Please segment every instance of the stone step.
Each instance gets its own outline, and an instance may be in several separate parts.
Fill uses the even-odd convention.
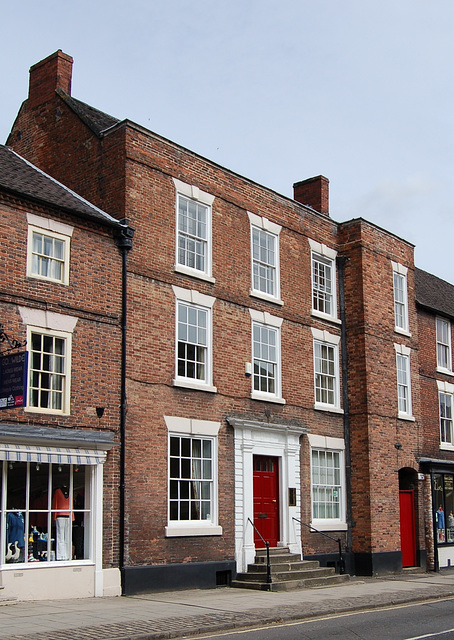
[[[272,581],[299,580],[327,578],[335,575],[333,568],[319,568],[310,570],[280,571],[271,571]],[[267,573],[262,571],[262,572],[249,571],[246,573],[237,574],[236,579],[243,581],[264,582],[266,581]]]
[[[269,591],[287,591],[308,588],[319,588],[333,586],[342,584],[346,582],[351,578],[348,574],[341,575],[336,574],[322,578],[315,578],[280,581],[275,581],[270,584],[263,582],[244,581],[234,580],[231,584],[232,587],[247,589]]]
[[[299,554],[282,553],[270,555],[270,564],[275,564],[283,562],[301,562],[301,557]],[[255,564],[267,564],[267,559],[266,555],[255,556]]]
[[[272,572],[290,570],[308,570],[317,569],[320,564],[316,561],[305,561],[303,560],[299,559],[290,561],[286,558],[282,558],[280,562],[270,562]],[[261,571],[266,572],[267,568],[267,562],[257,562],[253,564],[249,564],[247,571]]]

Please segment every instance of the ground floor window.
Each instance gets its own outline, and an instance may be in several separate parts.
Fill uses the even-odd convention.
[[[434,513],[437,541],[438,544],[454,543],[454,474],[446,473],[435,473],[433,476]]]
[[[340,438],[325,437],[313,434],[307,434],[310,446],[312,523],[316,529],[334,530],[346,528],[346,509],[344,440]]]
[[[82,560],[89,559],[91,554],[93,511],[92,491],[94,467],[88,465],[11,461],[6,460],[1,463],[2,467],[1,482],[1,564],[20,563],[24,564],[41,562]]]

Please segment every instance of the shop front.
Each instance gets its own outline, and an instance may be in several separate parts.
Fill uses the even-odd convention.
[[[0,568],[2,595],[23,600],[100,596],[120,592],[118,569],[102,570],[103,465],[113,444],[113,434],[108,433],[57,428],[48,428],[29,425],[1,425],[0,427],[0,479],[1,501],[0,540]]]

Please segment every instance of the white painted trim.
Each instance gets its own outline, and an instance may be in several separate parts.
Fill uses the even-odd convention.
[[[312,334],[314,339],[318,341],[324,342],[333,345],[339,345],[340,341],[340,336],[332,334],[325,330],[320,330],[315,328],[311,328]]]
[[[72,237],[74,229],[74,227],[56,220],[49,218],[45,218],[31,213],[27,213],[27,221],[29,225],[32,225],[41,229],[53,232],[59,234],[67,236]]]
[[[203,435],[206,436],[217,437],[221,426],[220,422],[209,421],[172,416],[164,416],[164,418],[168,431],[177,434]]]
[[[395,272],[406,277],[408,273],[408,267],[405,266],[401,264],[391,260],[392,268],[393,272]]]
[[[195,290],[186,289],[172,285],[172,289],[177,299],[182,301],[201,306],[212,308],[217,298],[203,294]]]
[[[278,236],[282,230],[282,226],[272,222],[266,218],[262,216],[257,215],[248,211],[247,213],[250,221],[251,225],[263,230],[267,231],[272,234]]]
[[[333,261],[336,259],[338,252],[335,250],[325,245],[311,239],[311,238],[307,238],[312,252],[316,253],[323,257],[328,258]]]
[[[259,323],[279,328],[283,325],[283,318],[278,317],[272,315],[267,312],[263,312],[252,309],[248,309],[252,320]]]
[[[444,393],[449,394],[454,394],[454,384],[443,381],[438,380],[436,381],[438,390]]]
[[[183,526],[179,526],[172,523],[172,524],[165,527],[165,537],[175,537],[208,536],[221,536],[223,533],[222,526],[210,524],[208,527],[198,523],[193,525],[187,523]]]
[[[181,194],[191,199],[196,200],[211,207],[216,197],[204,191],[195,185],[191,185],[173,177],[172,178],[176,192]]]
[[[401,344],[395,343],[394,342],[394,347],[396,352],[402,355],[409,356],[411,355],[411,348]]]

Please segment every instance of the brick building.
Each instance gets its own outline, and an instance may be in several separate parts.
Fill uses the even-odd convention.
[[[238,571],[245,571],[262,542],[251,521],[266,541],[327,564],[336,564],[336,544],[313,529],[342,540],[350,573],[371,574],[400,570],[404,566],[425,566],[431,552],[430,473],[423,475],[420,459],[426,457],[428,419],[420,401],[424,396],[419,337],[422,307],[416,305],[413,245],[362,219],[337,224],[329,215],[328,180],[322,176],[296,183],[292,200],[228,170],[128,120],[119,121],[71,97],[72,58],[59,51],[31,68],[29,95],[20,110],[7,142],[13,149],[94,204],[120,219],[128,218],[137,234],[127,264],[127,327],[124,489],[117,520],[125,538],[120,553],[124,593],[188,585],[212,586],[226,582]],[[433,428],[433,456],[437,450],[438,418]]]
[[[119,418],[121,355],[121,294],[122,258],[115,242],[115,235],[121,235],[124,225],[57,182],[6,147],[0,145],[0,215],[1,235],[0,270],[3,278],[0,295],[1,321],[0,344],[0,407],[1,519],[0,538],[2,551],[0,577],[3,594],[10,598],[31,599],[119,594],[118,545],[118,518],[112,517],[118,503]],[[28,376],[23,370],[28,359]]]

